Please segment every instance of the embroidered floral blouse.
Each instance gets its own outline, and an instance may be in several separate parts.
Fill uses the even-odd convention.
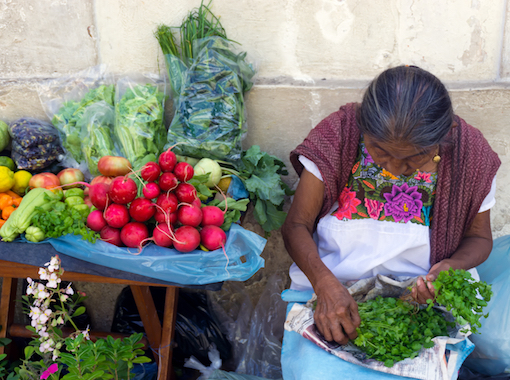
[[[375,163],[361,141],[358,156],[346,186],[329,213],[319,221],[314,237],[322,260],[341,281],[355,280],[374,276],[378,274],[404,276],[414,276],[427,274],[430,268],[430,227],[437,177],[437,173],[432,173],[417,171],[413,175],[396,177]],[[311,289],[311,285],[302,271],[294,264],[290,267],[291,289],[306,290]],[[302,156],[298,158],[307,170],[322,180],[319,170],[313,162]],[[491,208],[495,202],[494,197],[495,183],[494,179],[493,188],[482,205],[481,212]]]

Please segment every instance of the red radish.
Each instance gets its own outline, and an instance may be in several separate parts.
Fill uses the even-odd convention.
[[[210,251],[215,250],[224,247],[227,239],[226,234],[220,227],[212,225],[207,225],[202,228],[200,232],[201,244]]]
[[[193,176],[194,175],[194,171],[193,166],[186,162],[180,162],[175,165],[174,172],[175,175],[180,182],[186,182],[190,180]]]
[[[143,167],[140,174],[143,179],[148,182],[152,182],[156,181],[159,177],[161,173],[161,170],[159,166],[156,162],[147,162]]]
[[[98,232],[102,230],[102,228],[106,226],[107,224],[102,214],[102,210],[95,210],[91,212],[90,212],[87,218],[86,222],[88,227],[92,230],[96,232]]]
[[[158,246],[167,247],[171,247],[173,244],[172,235],[173,237],[173,230],[170,229],[167,224],[164,223],[160,223],[154,228],[153,233],[153,237],[154,241]]]
[[[200,234],[197,229],[191,226],[182,226],[175,230],[174,236],[175,234],[174,243],[174,248],[180,252],[190,252],[194,250],[199,246],[200,242]]]
[[[127,207],[124,205],[114,203],[108,206],[104,212],[104,218],[109,226],[116,228],[121,228],[129,222],[129,213]]]
[[[160,189],[158,185],[154,182],[149,182],[143,186],[142,191],[145,198],[152,199],[157,198],[160,194]]]
[[[164,172],[159,179],[158,184],[162,191],[169,191],[173,190],[177,187],[178,183],[177,177],[172,173],[170,172]]]
[[[127,174],[131,171],[132,167],[131,163],[125,158],[120,156],[104,156],[99,159],[98,164],[98,170],[102,175],[115,177],[116,176],[123,176]]]
[[[201,225],[203,226],[210,225],[214,225],[220,227],[223,225],[224,221],[224,213],[219,207],[215,206],[206,206],[201,209],[203,215]]]
[[[117,246],[122,247],[123,245],[122,241],[120,237],[120,229],[114,228],[108,225],[101,229],[100,234],[101,240]]]
[[[108,193],[109,191],[109,186],[105,183],[98,183],[94,184],[89,187],[89,195],[91,203],[99,210],[104,210],[109,203],[111,203]]]
[[[127,247],[136,248],[141,248],[143,244],[144,240],[148,239],[149,235],[148,228],[144,223],[138,222],[129,222],[121,229],[120,236],[121,240]]]
[[[177,211],[177,209],[179,201],[177,197],[174,193],[163,193],[158,196],[156,203],[162,209],[166,212],[171,213],[173,213]]]
[[[158,161],[160,167],[163,172],[169,172],[173,171],[175,166],[176,166],[177,161],[176,156],[170,149],[160,154]]]
[[[129,207],[129,213],[132,218],[136,221],[140,222],[144,222],[150,219],[155,214],[156,210],[155,204],[148,199],[143,197],[139,197],[134,199],[131,203]]]
[[[164,212],[158,209],[155,214],[154,217],[157,223],[169,223],[174,226],[177,222],[177,213],[175,212],[172,213]]]
[[[197,196],[197,192],[194,186],[188,183],[180,183],[175,190],[175,194],[180,202],[191,203],[196,199],[198,198]]]
[[[178,222],[184,225],[189,225],[194,227],[198,227],[202,220],[202,212],[200,208],[190,205],[185,204],[178,208],[177,216]]]
[[[113,181],[114,177],[100,175],[95,177],[91,180],[90,184],[93,185],[96,183],[98,183],[102,182],[107,184],[108,186]]]
[[[109,195],[112,201],[112,202],[120,204],[127,204],[132,201],[136,197],[137,193],[137,186],[135,181],[125,176],[119,176],[114,179],[110,185],[109,190]]]
[[[199,198],[197,198],[191,202],[191,204],[199,208],[202,208],[202,203]]]

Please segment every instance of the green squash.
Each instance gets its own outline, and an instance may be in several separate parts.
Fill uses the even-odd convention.
[[[0,152],[4,150],[9,144],[11,140],[11,138],[9,134],[9,130],[8,126],[5,122],[1,121],[0,122]]]

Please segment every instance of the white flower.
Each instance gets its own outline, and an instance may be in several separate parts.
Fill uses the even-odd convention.
[[[48,320],[52,313],[51,309],[46,309],[39,317],[38,319],[41,324],[45,324]]]
[[[59,261],[57,257],[52,257],[49,263],[47,263],[44,265],[48,267],[48,271],[51,273],[59,269]]]
[[[68,295],[73,295],[74,293],[74,291],[71,286],[72,283],[70,283],[65,290],[65,293]]]
[[[48,271],[44,268],[39,268],[39,273],[38,271],[41,280],[47,280],[49,277]]]
[[[62,279],[58,278],[57,274],[53,273],[49,276],[46,286],[50,288],[55,288],[57,287],[57,283],[60,283]]]
[[[81,332],[86,340],[90,340],[90,336],[89,333],[90,329],[88,325],[86,329]]]
[[[30,285],[33,281],[30,277],[27,277],[27,281]]]
[[[29,285],[27,287],[26,294],[29,295],[34,293],[35,294],[37,288],[38,283],[34,282],[29,282]]]
[[[38,319],[40,314],[42,313],[40,309],[37,307],[35,307],[31,306],[29,316],[33,319]]]
[[[59,355],[59,351],[57,350],[56,349],[53,353],[52,358],[53,361],[56,361],[58,359]]]
[[[37,296],[38,299],[42,300],[50,296],[50,294],[48,292],[44,291],[39,291],[39,292]]]

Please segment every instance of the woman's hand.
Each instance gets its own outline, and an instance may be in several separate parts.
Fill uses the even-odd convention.
[[[421,304],[426,304],[428,299],[434,300],[436,295],[432,282],[436,280],[438,275],[442,271],[446,271],[450,269],[451,265],[450,260],[446,259],[432,266],[429,272],[425,277],[425,280],[421,277],[418,278],[416,284],[412,290],[412,295],[413,299],[417,302]]]
[[[317,304],[314,316],[315,323],[319,331],[327,341],[334,341],[340,344],[347,344],[349,340],[355,339],[357,336],[356,328],[360,325],[360,318],[358,312],[358,305],[343,285],[333,276],[328,276],[317,283],[314,290],[317,296]]]

